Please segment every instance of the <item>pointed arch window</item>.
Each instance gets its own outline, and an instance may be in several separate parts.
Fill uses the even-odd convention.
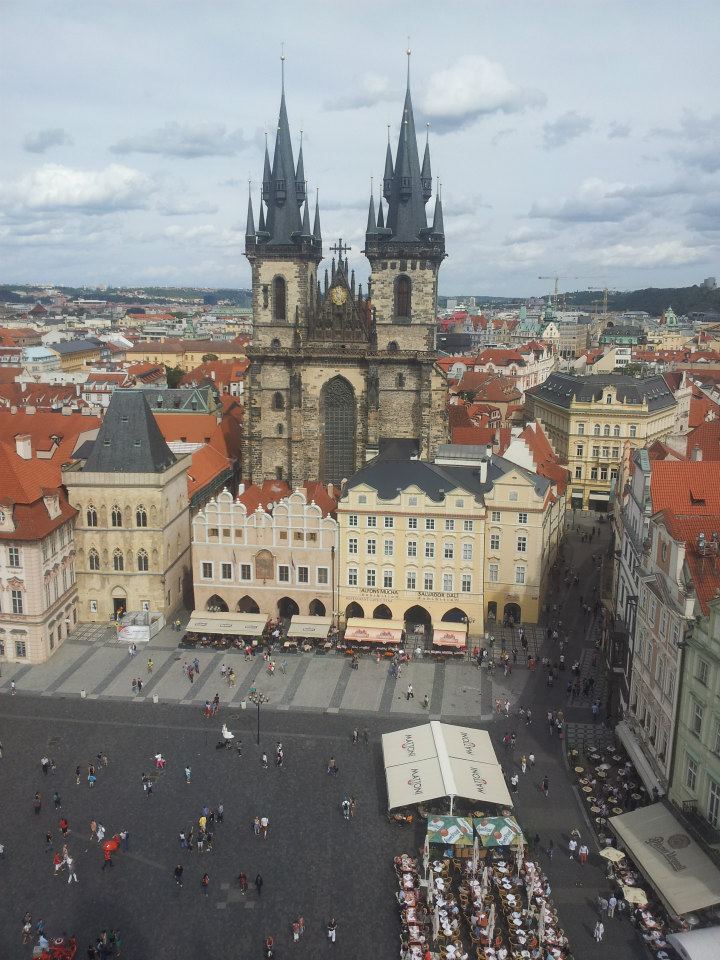
[[[286,320],[287,316],[286,289],[286,283],[284,277],[278,276],[273,280],[273,318],[276,320]]]
[[[326,383],[322,393],[322,419],[323,427],[322,450],[322,481],[337,483],[351,476],[355,471],[357,416],[355,395],[351,385],[346,379],[338,376]]]
[[[136,527],[147,527],[147,510],[141,505],[137,507],[136,514]]]
[[[124,557],[122,553],[119,549],[116,549],[113,554],[113,569],[116,571],[124,571]]]
[[[396,386],[401,389],[405,387],[405,377],[403,373],[399,373],[396,378]]]
[[[113,506],[111,513],[111,523],[112,527],[118,528],[123,526],[122,519],[122,512],[119,506],[117,504]]]
[[[138,571],[143,572],[148,571],[149,567],[149,559],[146,550],[140,549],[137,555],[137,565]]]
[[[401,275],[396,279],[395,294],[395,316],[398,318],[409,319],[411,315],[411,281],[409,277],[405,275]]]
[[[90,505],[87,510],[86,517],[88,527],[97,527],[98,523],[98,517],[96,508],[92,505]]]
[[[280,411],[285,409],[285,401],[283,395],[280,391],[276,391],[273,396],[272,406],[274,410],[278,410]]]
[[[92,548],[89,552],[88,556],[89,568],[92,571],[100,571],[100,557],[96,549]]]

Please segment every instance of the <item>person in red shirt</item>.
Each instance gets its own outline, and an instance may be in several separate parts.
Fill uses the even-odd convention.
[[[68,821],[64,817],[59,820],[59,825],[63,836],[67,836],[69,825]]]
[[[56,852],[53,857],[54,875],[58,875],[64,863],[63,859],[60,854]]]
[[[103,851],[104,859],[102,870],[105,870],[106,867],[112,867],[113,865],[111,854],[111,850],[109,844],[105,846]]]

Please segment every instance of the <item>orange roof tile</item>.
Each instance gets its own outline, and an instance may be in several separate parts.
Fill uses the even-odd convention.
[[[265,480],[261,486],[253,484],[246,487],[244,491],[238,498],[246,507],[248,515],[254,512],[260,507],[265,511],[270,503],[275,503],[291,494],[291,489],[285,481]]]
[[[171,442],[208,443],[218,427],[217,418],[211,414],[196,413],[186,414],[181,413],[165,414],[154,413],[155,418],[166,441]]]

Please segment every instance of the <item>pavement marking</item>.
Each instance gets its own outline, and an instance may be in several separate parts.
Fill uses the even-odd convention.
[[[152,692],[155,687],[177,662],[171,653],[165,662],[155,669],[149,679],[143,686],[146,695]]]
[[[199,675],[200,679],[190,683],[188,688],[182,697],[182,701],[186,703],[201,699],[196,696],[197,692],[205,688],[215,673],[216,668],[220,663],[224,656],[223,652],[218,652],[213,657],[209,664],[205,666]]]
[[[292,676],[280,701],[281,708],[289,708],[290,703],[294,698],[307,671],[311,661],[309,657],[305,657],[298,665]]]
[[[256,679],[264,665],[264,662],[261,656],[256,656],[253,664],[245,677],[238,687],[237,691],[232,698],[231,702],[234,704],[246,699],[251,689],[255,684]]]
[[[395,690],[397,685],[397,679],[391,674],[389,668],[381,697],[379,708],[379,712],[390,713],[391,707],[394,697]]]
[[[80,657],[72,664],[54,681],[48,685],[47,692],[52,693],[56,692],[80,667],[88,663],[90,659],[96,655],[102,648],[99,646],[92,649],[90,653],[84,656],[81,650]]]
[[[128,664],[128,662],[133,659],[128,656],[127,658],[123,658],[109,673],[105,675],[104,679],[93,688],[91,692],[95,696],[102,694],[117,677],[124,671]]]
[[[333,712],[339,709],[350,679],[352,668],[350,659],[346,659],[344,663],[328,706],[328,712]]]
[[[10,685],[12,681],[16,681],[21,678],[29,672],[31,668],[31,665],[27,664],[22,667],[12,676],[8,676],[4,684],[0,685],[0,689],[10,689]]]
[[[429,708],[430,712],[437,714],[441,714],[442,708],[443,694],[445,682],[445,661],[436,664],[435,670]]]

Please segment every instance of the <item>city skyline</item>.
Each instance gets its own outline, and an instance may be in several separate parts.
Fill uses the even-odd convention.
[[[325,249],[340,234],[351,244],[350,260],[364,281],[369,269],[362,251],[371,176],[377,198],[388,125],[395,144],[404,96],[407,34],[412,51],[411,82],[418,131],[428,122],[434,170],[441,178],[449,259],[441,274],[440,293],[540,294],[553,285],[537,276],[561,274],[560,287],[608,286],[612,288],[688,285],[716,272],[720,218],[720,117],[711,107],[719,73],[709,49],[719,11],[707,2],[679,23],[671,3],[623,5],[607,2],[452,7],[452,29],[439,36],[430,4],[369,5],[363,13],[334,18],[326,4],[308,3],[299,22],[285,3],[274,6],[272,22],[253,6],[156,3],[138,19],[136,3],[102,10],[82,1],[55,8],[43,3],[11,4],[4,11],[5,98],[0,112],[6,134],[0,165],[0,282],[65,284],[249,286],[249,267],[243,255],[248,180],[258,204],[266,130],[272,147],[280,95],[280,46],[285,41],[287,107],[296,150],[301,129],[311,194],[318,188]],[[703,76],[683,68],[689,61],[705,63]],[[366,12],[383,11],[381,32]]]

